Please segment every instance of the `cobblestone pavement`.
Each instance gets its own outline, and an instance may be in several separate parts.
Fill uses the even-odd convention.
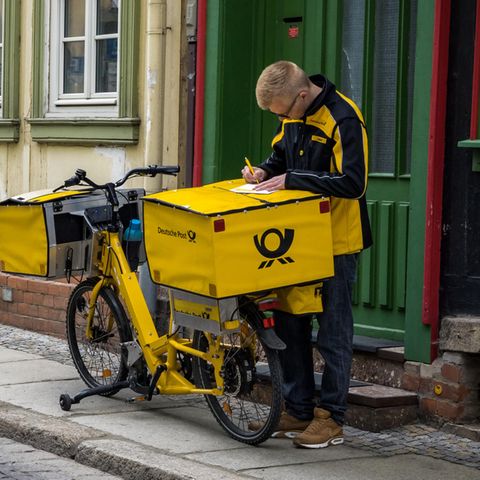
[[[120,480],[120,477],[110,475],[90,467],[81,465],[73,460],[67,459],[2,437],[0,437],[0,480],[116,480]]]
[[[385,455],[414,454],[429,456],[480,469],[480,443],[468,439],[444,432],[426,424],[416,423],[377,433],[360,430],[349,426],[345,426],[345,444],[352,447],[372,451],[376,453]],[[43,357],[66,364],[72,365],[67,343],[63,340],[48,336],[8,326],[0,325],[0,346],[6,347],[29,353],[41,355]]]

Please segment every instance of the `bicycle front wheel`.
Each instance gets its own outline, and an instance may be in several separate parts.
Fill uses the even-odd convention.
[[[223,395],[205,395],[208,405],[216,420],[229,435],[240,442],[256,445],[269,438],[277,424],[281,411],[282,402],[281,387],[281,370],[278,352],[266,346],[256,334],[251,322],[247,319],[242,320],[240,329],[232,333],[223,333],[221,341],[224,357],[222,372],[224,380]],[[194,356],[193,361],[194,376],[197,387],[210,389],[215,387],[214,367],[209,363]],[[193,347],[201,351],[208,351],[215,339],[213,335],[196,330],[193,337]]]
[[[87,318],[92,291],[99,279],[89,279],[77,285],[70,297],[67,308],[66,331],[70,352],[75,366],[80,376],[87,386],[94,388],[99,386],[114,385],[126,379],[128,371],[126,360],[126,355],[121,348],[121,343],[132,339],[131,333],[125,312],[116,294],[109,288],[105,287],[100,290],[96,303],[89,336],[87,333]],[[104,396],[109,396],[117,393],[118,389],[114,387]]]

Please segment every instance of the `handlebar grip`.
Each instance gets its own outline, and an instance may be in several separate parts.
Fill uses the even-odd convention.
[[[80,184],[80,182],[86,178],[86,171],[81,169],[78,169],[75,171],[75,175],[68,179],[64,181],[64,187],[68,187]]]
[[[81,180],[77,175],[76,175],[64,181],[64,187],[70,187],[79,184]]]
[[[149,167],[149,169],[151,174],[158,174],[175,175],[180,171],[180,167],[178,166],[163,166],[153,165]]]

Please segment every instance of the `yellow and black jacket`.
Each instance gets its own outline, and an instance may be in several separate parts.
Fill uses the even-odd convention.
[[[275,137],[272,142],[273,151],[269,158],[259,166],[266,171],[269,178],[286,172],[286,188],[304,190],[331,196],[333,245],[334,255],[354,253],[370,246],[372,242],[370,227],[366,206],[365,193],[367,185],[368,163],[368,150],[366,129],[361,112],[352,100],[339,93],[331,82],[321,75],[310,77],[311,81],[323,89],[308,108],[303,118],[298,120],[290,119],[283,120]]]

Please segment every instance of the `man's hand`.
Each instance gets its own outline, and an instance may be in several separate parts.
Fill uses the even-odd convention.
[[[262,169],[257,167],[253,167],[254,172],[253,176],[248,167],[249,166],[245,166],[242,170],[241,172],[244,179],[247,183],[254,183],[261,182],[265,179],[266,175],[266,172]]]
[[[285,189],[285,184],[286,174],[281,174],[263,182],[256,186],[255,186],[254,190],[265,190],[270,191],[281,190]]]

